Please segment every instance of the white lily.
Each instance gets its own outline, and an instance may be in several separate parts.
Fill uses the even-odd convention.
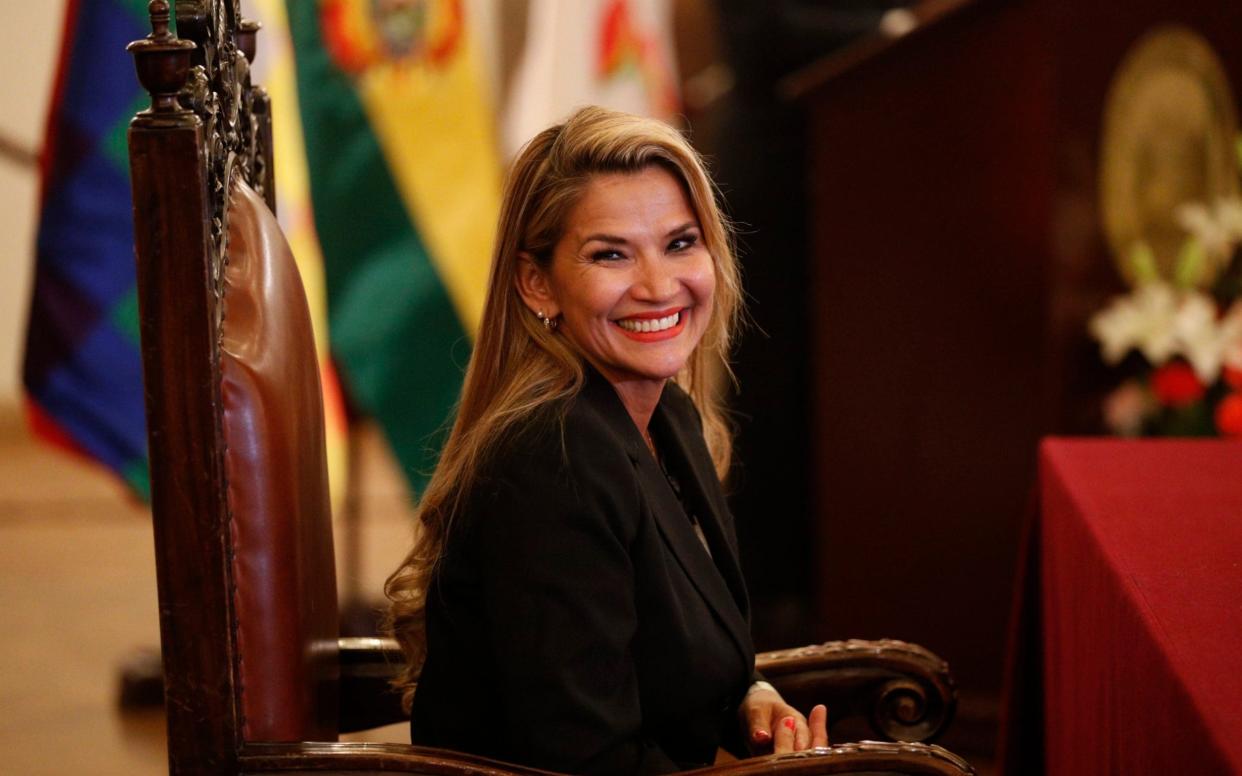
[[[1228,231],[1215,219],[1211,207],[1198,201],[1180,205],[1173,211],[1177,222],[1187,233],[1196,238],[1210,255],[1215,256],[1228,251],[1231,246]]]
[[[1242,316],[1235,316],[1218,321],[1216,304],[1209,296],[1200,292],[1187,292],[1180,302],[1174,324],[1174,334],[1177,352],[1184,356],[1204,384],[1211,384],[1219,376],[1222,364],[1228,349],[1242,332]]]
[[[1175,354],[1177,342],[1174,335],[1178,304],[1177,294],[1171,286],[1163,282],[1144,283],[1127,295],[1115,298],[1109,306],[1092,317],[1089,323],[1089,331],[1101,344],[1103,358],[1110,364],[1116,364],[1133,348],[1138,348],[1152,365],[1159,366]]]
[[[1232,255],[1234,251],[1242,241],[1242,199],[1235,197],[1224,197],[1211,204],[1192,202],[1178,206],[1174,212],[1175,218],[1185,231],[1201,245],[1206,255],[1208,277],[1212,277]]]
[[[1242,198],[1230,197],[1217,200],[1216,209],[1217,220],[1221,225],[1232,237],[1235,246],[1242,241]]]

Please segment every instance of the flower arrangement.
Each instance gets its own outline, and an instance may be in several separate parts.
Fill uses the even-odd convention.
[[[1242,437],[1242,225],[1242,199],[1226,198],[1210,204],[1192,203],[1180,206],[1174,215],[1187,236],[1173,266],[1172,277],[1161,276],[1152,250],[1142,241],[1134,245],[1129,258],[1135,285],[1129,293],[1117,298],[1090,319],[1089,330],[1100,345],[1102,357],[1109,365],[1130,364],[1135,375],[1123,381],[1104,401],[1104,423],[1114,433],[1125,435],[1218,435]]]

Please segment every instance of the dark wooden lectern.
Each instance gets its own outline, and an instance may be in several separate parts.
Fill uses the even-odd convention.
[[[955,0],[921,5],[922,25],[895,41],[877,38],[799,74],[783,85],[807,109],[813,250],[810,313],[819,602],[828,633],[900,633],[943,652],[957,669],[964,692],[959,721],[965,731],[976,708],[986,717],[999,689],[1018,535],[1035,475],[1036,441],[1042,433],[1095,432],[1097,399],[1109,380],[1085,331],[1086,318],[1122,286],[1104,237],[1097,205],[1102,123],[1110,82],[1129,48],[1160,25],[1183,24],[1211,43],[1236,89],[1242,87],[1242,4],[1215,0],[1105,2],[1098,0]]]

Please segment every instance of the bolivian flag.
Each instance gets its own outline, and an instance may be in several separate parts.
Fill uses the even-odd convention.
[[[381,424],[408,478],[418,491],[432,469],[469,354],[469,339],[480,316],[499,201],[499,165],[492,117],[475,42],[462,0],[288,0],[286,5],[295,48],[298,88],[316,225],[324,259],[332,347],[349,397]]]

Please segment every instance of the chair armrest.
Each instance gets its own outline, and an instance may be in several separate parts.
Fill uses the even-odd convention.
[[[916,743],[902,743],[863,741],[812,749],[790,754],[749,758],[726,764],[687,772],[699,776],[753,776],[778,774],[782,776],[825,776],[831,774],[867,774],[871,776],[886,774],[916,776],[975,776],[975,770],[964,760],[939,746]]]
[[[437,774],[441,776],[550,776],[547,772],[451,751],[396,744],[326,743],[248,743],[243,748],[239,764],[245,772],[295,771],[299,773],[326,772]],[[826,776],[830,774],[905,774],[911,776],[974,776],[975,772],[966,762],[938,746],[904,743],[859,742],[789,754],[753,758],[687,772],[696,776]]]
[[[338,639],[340,672],[339,699],[339,726],[341,732],[354,732],[408,720],[409,716],[402,707],[401,696],[390,684],[404,662],[404,656],[396,641],[391,639],[349,637]]]
[[[896,741],[930,741],[943,731],[953,717],[957,699],[955,685],[946,662],[921,646],[896,640],[847,640],[756,655],[756,667],[790,703],[802,709],[821,702],[829,706],[830,722],[858,714],[867,718],[877,735]]]
[[[856,714],[867,718],[876,734],[897,741],[930,741],[950,723],[956,704],[956,689],[946,662],[921,646],[894,640],[866,641],[852,639],[756,655],[756,667],[790,703],[805,709],[818,702],[828,704],[831,722]],[[408,720],[399,695],[390,685],[405,658],[395,640],[375,638],[341,638],[340,644],[340,731],[352,732]]]

